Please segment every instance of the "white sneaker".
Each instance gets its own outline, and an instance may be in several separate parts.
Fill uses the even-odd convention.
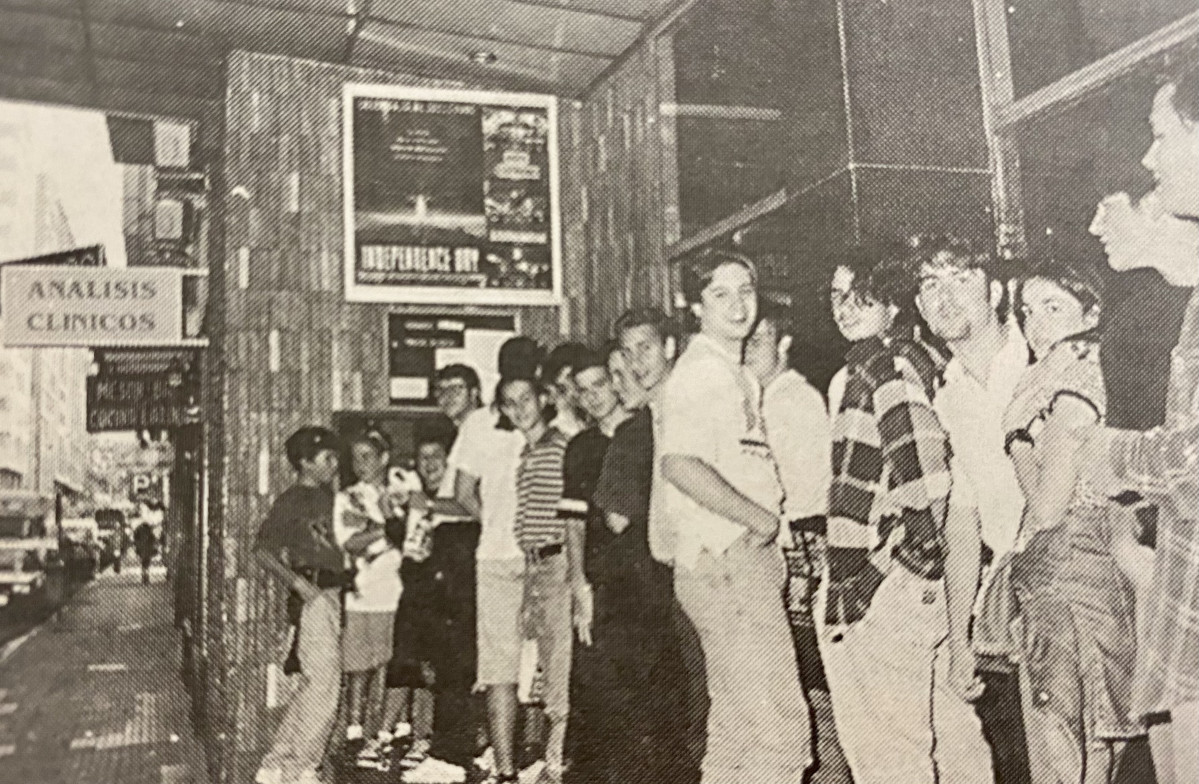
[[[300,773],[290,784],[326,784],[314,769],[308,769]]]
[[[377,739],[369,740],[358,753],[355,761],[356,767],[376,770],[384,772],[390,770],[390,756],[388,747]]]
[[[404,773],[402,780],[407,784],[462,784],[466,778],[466,772],[464,768],[433,757],[426,757],[418,766]]]
[[[254,780],[255,784],[283,784],[283,771],[279,768],[276,767],[272,768],[261,768],[256,772]]]
[[[495,770],[495,757],[493,747],[488,746],[481,755],[475,758],[474,763],[475,767],[483,771],[490,772]]]
[[[412,725],[407,722],[397,722],[392,733],[395,739],[400,739],[405,738],[412,734]]]
[[[538,760],[520,772],[518,776],[520,784],[536,784],[546,766],[545,760]]]
[[[347,725],[346,732],[346,740],[351,741],[363,739],[363,726],[356,724]]]

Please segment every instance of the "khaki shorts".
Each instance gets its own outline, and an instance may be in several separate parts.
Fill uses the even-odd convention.
[[[343,672],[359,672],[372,670],[388,663],[392,654],[395,616],[393,612],[347,612],[342,636],[343,656]]]
[[[517,684],[522,643],[521,616],[524,587],[524,557],[515,559],[481,560],[477,561],[477,684],[482,686]]]

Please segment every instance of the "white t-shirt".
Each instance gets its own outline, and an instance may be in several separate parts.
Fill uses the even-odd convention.
[[[785,518],[790,521],[827,513],[829,488],[832,480],[831,453],[831,428],[824,401],[819,392],[798,372],[789,369],[773,380],[764,390],[762,408],[767,436],[784,491],[783,509]]]
[[[477,560],[518,559],[524,557],[514,533],[517,509],[517,473],[525,441],[520,432],[495,429],[498,415],[489,409],[481,408],[469,414],[463,422],[448,461],[452,468],[478,478],[481,507],[481,533],[476,555]]]
[[[953,454],[951,462],[952,487],[949,502],[952,506],[976,509],[979,516],[981,539],[992,551],[996,559],[1011,550],[1018,534],[1025,505],[1025,500],[1012,463],[1004,451],[1004,415],[1013,397],[1016,388],[1028,365],[1028,348],[1019,330],[1010,325],[1008,339],[991,363],[985,385],[968,372],[957,358],[951,359],[944,373],[945,382],[934,398],[934,409],[948,433]]]
[[[758,383],[740,363],[702,333],[693,338],[665,384],[661,408],[661,455],[691,456],[703,460],[746,497],[777,514],[781,509],[782,491],[762,422],[760,406],[761,392]],[[671,483],[662,482],[668,520],[676,532],[676,564],[693,569],[703,549],[718,557],[747,529],[697,504]]]
[[[400,572],[402,554],[384,538],[370,547],[367,555],[353,560],[356,568],[355,589],[346,594],[346,612],[372,613],[377,612],[395,612],[403,590]],[[377,524],[383,525],[385,521],[379,506],[380,491],[373,485],[360,482],[339,492],[335,499],[333,534],[338,545],[343,548],[350,537],[362,529],[347,525],[345,515],[350,510],[368,516]]]

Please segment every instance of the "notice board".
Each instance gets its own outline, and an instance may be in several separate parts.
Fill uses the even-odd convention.
[[[490,400],[493,388],[498,381],[498,351],[503,342],[517,334],[516,316],[512,315],[405,314],[393,313],[387,315],[389,387],[389,401],[392,406],[415,405],[434,405],[434,377],[437,369],[453,363],[460,363],[472,367],[480,375],[483,399]]]

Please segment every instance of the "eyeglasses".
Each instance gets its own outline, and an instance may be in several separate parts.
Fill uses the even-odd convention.
[[[459,381],[457,382],[448,382],[439,384],[436,386],[434,394],[438,398],[450,396],[452,394],[468,392],[468,385],[464,382]]]

